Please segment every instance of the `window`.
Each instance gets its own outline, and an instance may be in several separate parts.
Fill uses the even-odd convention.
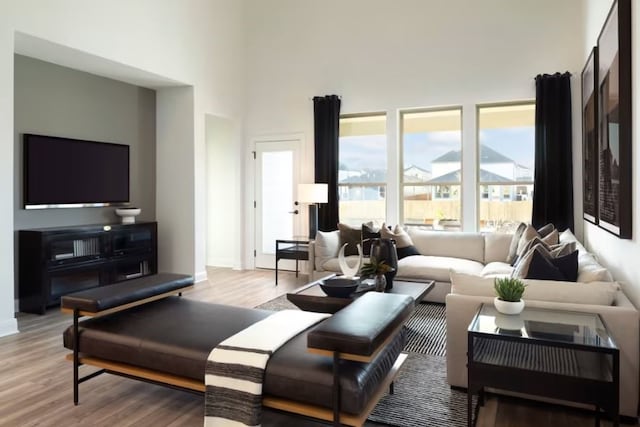
[[[532,213],[532,200],[533,190],[535,139],[534,129],[535,121],[535,105],[532,101],[527,103],[483,106],[477,108],[478,126],[478,143],[479,227],[481,231],[513,232],[520,222],[530,222]]]
[[[386,211],[387,148],[386,135],[386,113],[361,115],[346,115],[341,117],[340,121],[338,186],[339,190],[339,217],[341,222],[353,225],[360,226],[363,222],[372,221],[380,224],[385,221]]]
[[[401,112],[401,133],[403,164],[401,175],[403,198],[402,215],[404,224],[425,226],[429,228],[453,230],[460,229],[461,218],[462,132],[462,108],[452,108],[450,109],[411,111]]]

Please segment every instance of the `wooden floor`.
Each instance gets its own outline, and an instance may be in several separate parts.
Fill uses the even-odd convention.
[[[201,396],[110,375],[102,375],[80,385],[80,404],[75,408],[72,401],[72,375],[71,364],[63,359],[68,352],[62,345],[62,332],[71,322],[71,318],[54,309],[42,316],[18,314],[20,334],[0,338],[0,426],[142,426],[201,426],[203,422],[203,405]],[[296,279],[294,273],[282,272],[276,288],[273,271],[233,271],[229,269],[212,268],[208,270],[209,281],[195,285],[195,289],[184,295],[190,298],[232,305],[251,307],[261,304],[304,284],[306,277],[302,276]],[[481,410],[477,426],[492,427],[527,426],[564,427],[593,426],[594,420],[587,414],[556,407],[543,406],[517,401],[491,398]],[[298,421],[285,425],[302,426]],[[280,420],[271,425],[285,426]],[[460,418],[465,420],[466,414],[461,412]]]

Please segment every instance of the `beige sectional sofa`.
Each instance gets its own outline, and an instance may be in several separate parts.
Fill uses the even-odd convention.
[[[429,231],[409,228],[408,233],[420,254],[399,260],[397,278],[412,280],[435,280],[437,286],[426,296],[425,301],[446,302],[447,344],[447,378],[450,386],[467,387],[466,364],[467,342],[467,328],[481,303],[493,303],[493,278],[511,274],[513,267],[506,263],[512,236],[507,234],[491,234]],[[576,239],[569,230],[560,234],[560,243],[575,242],[578,252],[578,282],[567,282],[524,280],[528,285],[524,298],[528,306],[533,307],[599,313],[607,325],[620,349],[620,414],[635,418],[637,414],[640,376],[640,318],[639,313],[607,271]],[[337,258],[340,244],[338,231],[320,233],[310,249],[310,258],[314,276],[340,271]],[[349,259],[352,263],[357,257],[352,255]]]

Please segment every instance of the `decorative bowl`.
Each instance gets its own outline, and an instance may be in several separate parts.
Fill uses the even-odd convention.
[[[135,217],[141,213],[141,209],[134,207],[130,207],[128,208],[117,208],[115,211],[116,214],[122,218],[122,224],[130,224],[135,223]]]
[[[355,279],[341,278],[331,278],[323,281],[319,283],[321,288],[326,295],[332,297],[344,298],[348,298],[358,287],[359,281]]]

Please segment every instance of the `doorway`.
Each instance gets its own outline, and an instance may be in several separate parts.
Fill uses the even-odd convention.
[[[254,202],[255,220],[255,245],[254,252],[256,268],[267,268],[271,269],[275,267],[275,244],[277,239],[290,239],[300,234],[301,226],[301,207],[296,203],[297,186],[300,176],[300,153],[302,142],[302,138],[298,136],[287,138],[260,139],[255,141],[254,161],[255,167],[255,198]],[[294,264],[290,266],[283,259],[281,268],[292,268]]]

